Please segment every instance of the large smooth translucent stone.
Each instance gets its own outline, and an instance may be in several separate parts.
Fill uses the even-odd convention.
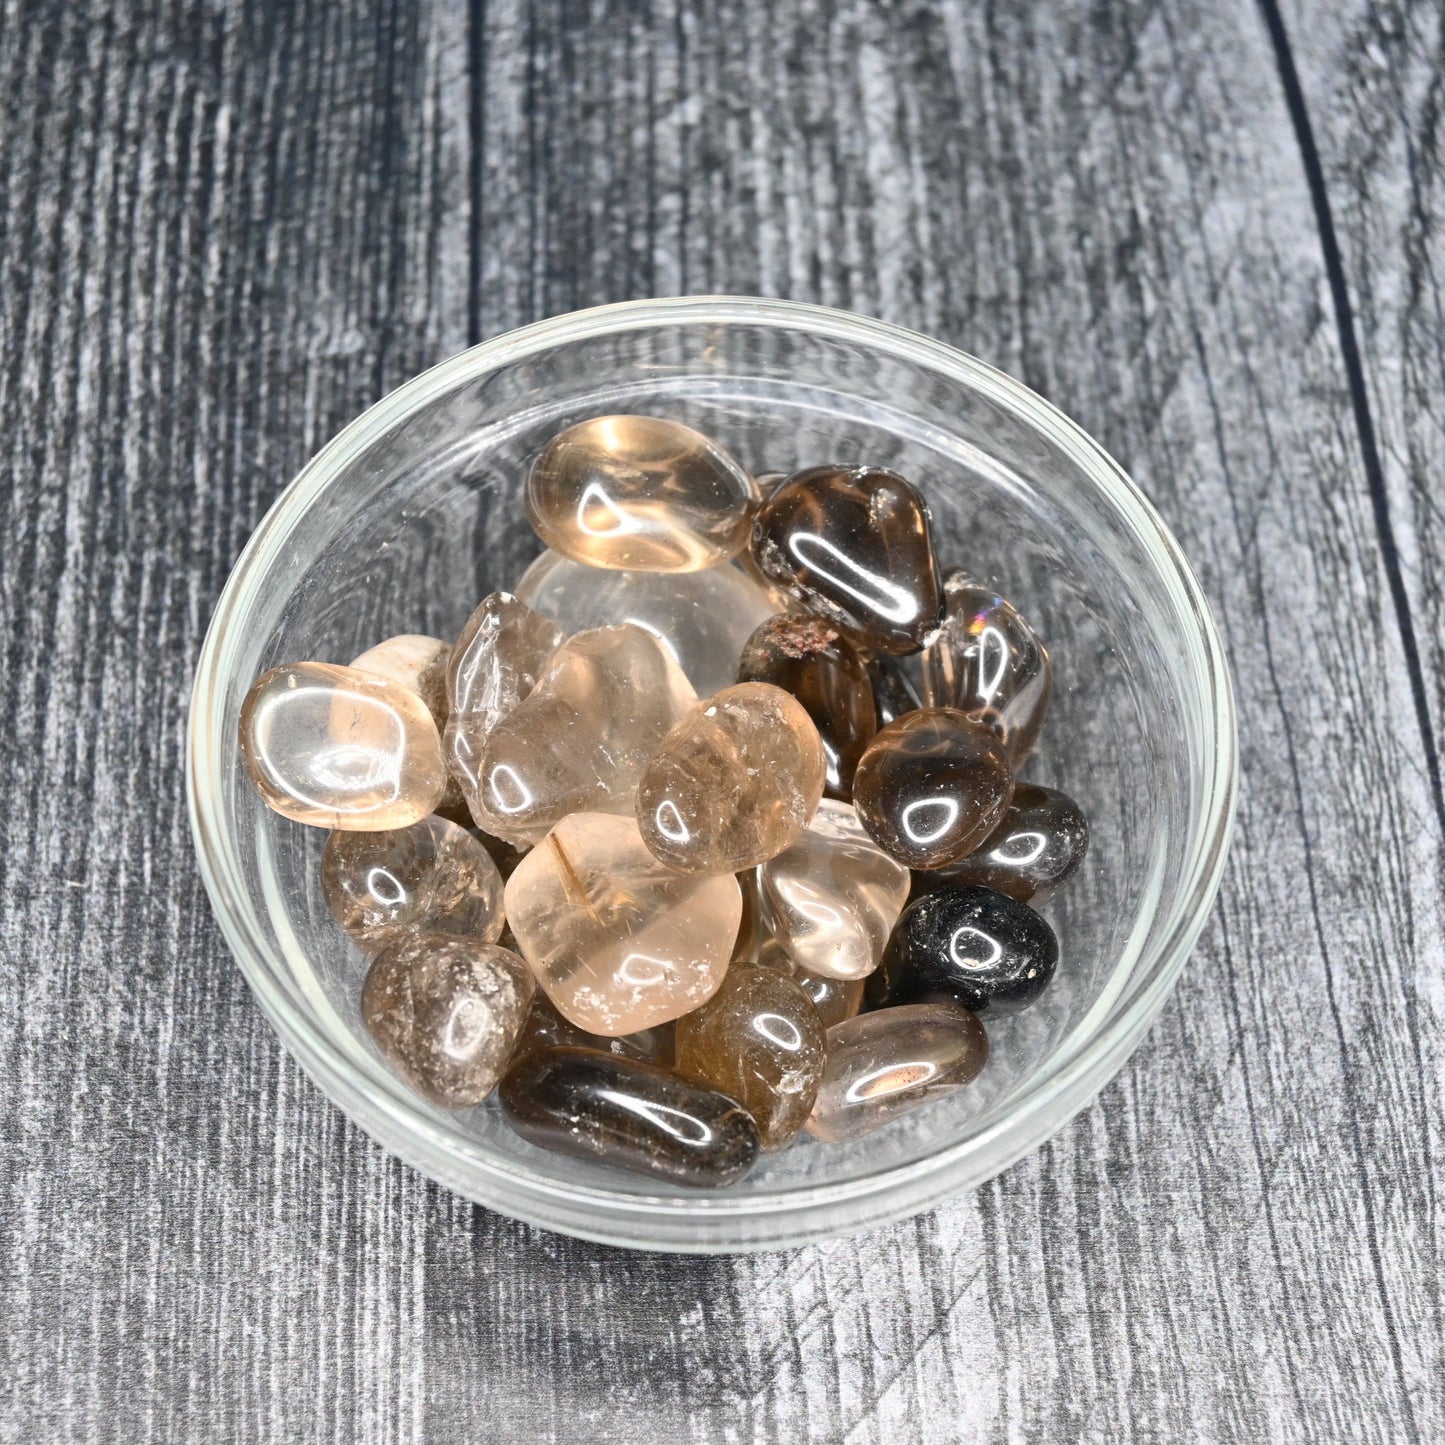
[[[242,707],[239,726],[240,752],[249,777],[265,802],[280,814],[305,825],[352,831],[384,831],[408,826],[434,811],[445,794],[447,779],[436,723],[420,697],[411,688],[375,673],[315,661],[274,667],[254,683]]]
[[[673,420],[621,415],[596,418],[569,427],[549,442],[530,471],[526,496],[528,518],[547,546],[591,567],[674,573],[708,569],[735,556],[747,545],[753,509],[761,494],[749,476],[726,451],[703,435]]]
[[[631,818],[584,812],[564,819],[543,842],[520,862],[504,890],[509,924],[541,987],[565,1018],[587,1032],[614,1038],[672,1021],[705,1003],[721,985],[742,915],[742,893],[733,874],[703,878],[677,873],[651,856]]]
[[[540,616],[512,595],[496,591],[485,598],[473,612],[450,652],[445,682],[450,706],[445,721],[444,745],[450,765],[460,781],[469,806],[474,806],[479,786],[478,766],[483,748],[495,725],[531,693],[564,639],[563,630],[550,619]]]
[[[480,940],[413,932],[400,938],[376,957],[367,976],[362,993],[362,1014],[367,1027],[385,1057],[409,1083],[435,1104],[456,1108],[478,1104],[490,1093],[508,1063],[534,993],[535,983],[523,960],[508,950]]]
[[[676,1025],[676,1071],[685,1077],[737,1099],[757,1122],[764,1151],[783,1148],[802,1128],[811,1111],[826,1063],[826,1032],[814,1003],[794,979],[779,971],[745,963],[733,963],[718,993],[699,1009],[681,1018]]]
[[[925,699],[930,707],[955,707],[986,723],[1003,739],[1016,768],[1028,754],[1041,731],[1051,691],[1052,666],[1048,650],[1021,614],[1005,599],[956,570],[945,580],[945,613],[940,627],[929,639],[921,660]]]
[[[810,973],[846,980],[863,978],[877,968],[892,929],[908,898],[911,880],[909,870],[884,853],[868,836],[850,805],[825,799],[798,842],[757,869],[766,925],[796,963]]]
[[[482,844],[463,828],[434,815],[406,828],[384,832],[333,832],[323,851],[321,877],[327,903],[341,927],[369,954],[375,954],[405,932],[419,930],[496,941],[504,925],[502,876]]]
[[[989,1047],[982,1023],[965,1009],[949,1003],[924,1003],[884,1009],[854,1018],[828,1029],[829,1062],[807,1128],[819,1140],[837,1142],[859,1138],[924,1104],[952,1094],[975,1078],[986,1062]]]
[[[766,683],[746,683],[730,687],[697,704],[667,736],[642,775],[637,794],[637,819],[649,849],[667,865],[693,873],[735,873],[764,861],[793,844],[816,810],[824,787],[825,761],[819,733],[803,707],[790,694]]]
[[[702,697],[735,682],[740,652],[755,628],[777,610],[774,600],[760,584],[737,566],[731,564],[696,573],[677,574],[631,571],[602,571],[575,563],[555,552],[547,552],[533,562],[515,587],[519,599],[556,621],[567,634],[628,621],[653,634],[663,643]]]
[[[476,823],[487,832],[513,843],[536,843],[563,818],[578,812],[631,812],[639,776],[670,730],[697,700],[690,684],[656,639],[638,627],[623,625],[578,634],[558,649],[533,691],[493,727],[478,758],[471,804]]]
[[[656,1065],[582,1048],[551,1048],[520,1057],[504,1078],[498,1094],[505,1119],[520,1136],[539,1147],[660,1178],[669,1183],[694,1187],[720,1187],[740,1180],[756,1163],[760,1140],[754,1120],[733,1098],[685,1081]]]

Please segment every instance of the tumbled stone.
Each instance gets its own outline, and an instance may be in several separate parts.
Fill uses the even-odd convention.
[[[782,615],[770,618],[754,632],[742,650],[737,677],[739,682],[765,682],[782,688],[800,701],[817,728],[824,748],[826,768],[825,795],[845,800],[850,796],[852,779],[859,758],[877,729],[875,706],[868,668],[855,647],[836,627],[820,618]]]
[[[930,707],[955,707],[983,721],[1003,738],[1016,768],[1033,747],[1043,723],[1051,690],[1052,665],[1047,649],[1015,607],[997,594],[954,570],[945,581],[945,616],[921,657],[924,695]]]
[[[339,924],[368,954],[375,954],[405,932],[419,930],[496,942],[504,925],[502,878],[487,851],[465,829],[433,815],[403,829],[380,832],[334,832],[323,849],[321,879],[328,906]]]
[[[793,979],[776,970],[740,963],[732,965],[719,991],[705,1004],[676,1023],[676,1069],[683,1077],[737,1099],[756,1121],[765,1152],[783,1147],[800,1131],[809,1116],[826,1061],[825,1028],[811,999]]]
[[[842,980],[814,974],[797,966],[781,943],[774,939],[769,939],[759,948],[755,962],[758,967],[772,968],[791,977],[812,1000],[825,1029],[856,1015],[863,1002],[865,979]]]
[[[898,922],[879,970],[869,980],[864,994],[872,1008],[951,999],[975,1013],[1012,1014],[1027,1006],[1043,991],[1055,973],[1060,949],[1053,931],[1042,916],[1022,902],[984,887],[962,886],[930,893],[910,903]]]
[[[589,1032],[613,1038],[664,1024],[702,1005],[718,988],[726,970],[742,913],[741,891],[732,874],[705,878],[681,874],[660,863],[645,846],[633,819],[585,812],[567,817],[519,865],[504,889],[507,916],[520,947],[548,996],[568,1021]]]
[[[549,441],[530,471],[526,495],[528,519],[547,546],[590,567],[664,572],[690,572],[711,568],[737,555],[747,545],[752,512],[760,494],[749,476],[725,450],[705,436],[677,422],[642,416],[605,416],[572,425]]]
[[[508,1063],[535,988],[532,977],[522,958],[491,943],[447,935],[415,932],[402,935],[374,959],[362,989],[362,1014],[367,1027],[384,1056],[410,1084],[432,1102],[452,1109],[480,1103],[491,1091]]]
[[[877,727],[882,728],[910,712],[920,709],[923,705],[918,690],[910,673],[910,666],[917,667],[916,658],[903,661],[878,654],[870,660],[870,673],[876,708]]]
[[[581,1048],[552,1048],[524,1056],[508,1072],[498,1093],[504,1116],[515,1131],[535,1146],[693,1187],[719,1187],[739,1181],[755,1165],[760,1143],[756,1122],[733,1098],[688,1082],[655,1065]]]
[[[1013,791],[1012,769],[1002,741],[984,724],[955,709],[933,708],[910,713],[879,731],[862,758],[854,779],[854,806],[867,833],[892,857],[914,869],[933,869],[956,861],[977,848],[1002,821]]]
[[[828,1066],[806,1128],[822,1141],[841,1142],[860,1138],[925,1104],[955,1093],[978,1075],[987,1060],[988,1042],[983,1026],[973,1014],[953,1003],[924,1003],[883,1009],[854,1018],[828,1029]]]
[[[447,779],[436,725],[417,693],[378,674],[330,664],[306,662],[275,667],[256,681],[243,703],[239,723],[240,754],[249,777],[266,804],[291,820],[307,825],[352,831],[384,831],[408,826],[433,811],[445,793]]]
[[[599,571],[549,551],[534,561],[517,584],[517,597],[557,621],[568,635],[626,620],[658,637],[702,697],[734,682],[739,652],[754,629],[778,608],[772,595],[732,563],[699,573],[672,574],[632,571]]]
[[[762,862],[791,845],[799,837],[821,799],[825,773],[824,753],[816,728],[799,702],[780,689],[761,682],[729,687],[695,705],[668,734],[643,773],[637,791],[637,818],[642,835],[655,856],[672,867],[694,874],[736,873]]]
[[[919,875],[918,882],[925,889],[964,884],[982,885],[1038,908],[1044,906],[1077,869],[1087,852],[1089,837],[1088,821],[1075,801],[1060,791],[1020,781],[1001,823],[976,851],[936,872]]]
[[[472,613],[449,654],[446,678],[448,707],[443,738],[449,766],[461,784],[470,807],[481,785],[478,770],[483,748],[495,725],[530,694],[565,638],[561,627],[506,592],[493,592]]]
[[[829,466],[799,472],[773,492],[758,512],[753,538],[753,553],[764,574],[791,588],[809,610],[821,614],[853,633],[866,646],[892,655],[916,652],[939,620],[942,595],[926,504],[912,485],[892,472],[870,467],[846,468]]]
[[[797,842],[757,870],[766,927],[801,968],[822,976],[844,979],[862,978],[876,969],[894,924],[907,901],[911,882],[908,869],[887,855],[869,837],[849,804],[825,800]]]
[[[421,697],[440,732],[446,726],[448,710],[446,677],[451,648],[440,639],[424,635],[402,634],[387,639],[354,658],[348,666],[384,676],[407,687]]]
[[[672,1066],[675,1027],[670,1023],[613,1039],[592,1034],[575,1026],[560,1013],[540,989],[535,994],[512,1055],[513,1063],[525,1054],[553,1047],[583,1047],[659,1064],[665,1067]]]
[[[532,692],[493,727],[478,758],[471,806],[479,827],[512,843],[536,843],[562,819],[575,812],[632,812],[639,775],[673,726],[697,700],[691,686],[655,638],[636,626],[620,625],[578,634],[559,648]]]

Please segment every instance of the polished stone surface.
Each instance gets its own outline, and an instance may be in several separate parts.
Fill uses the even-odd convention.
[[[541,616],[509,593],[495,592],[484,598],[468,619],[449,654],[446,679],[448,709],[444,726],[444,747],[450,769],[461,785],[470,807],[479,794],[481,753],[495,725],[530,695],[566,636],[555,621]]]
[[[567,818],[519,864],[504,890],[507,917],[519,945],[547,995],[569,1022],[591,1033],[614,1038],[668,1022],[704,1004],[720,985],[728,964],[742,915],[741,891],[732,873],[706,878],[682,874],[661,864],[645,846],[633,819],[585,812]]]
[[[898,922],[879,970],[869,980],[864,994],[871,1008],[951,999],[974,1012],[995,1015],[1016,1013],[1033,1002],[1053,978],[1060,954],[1057,939],[1047,920],[1026,904],[987,888],[966,885],[930,893],[910,903]]]
[[[451,650],[448,644],[437,638],[416,634],[402,634],[389,638],[351,660],[350,667],[379,674],[407,687],[420,696],[431,714],[439,732],[446,726],[448,713],[447,672]]]
[[[574,424],[551,440],[537,459],[528,477],[526,503],[529,520],[547,546],[591,567],[669,572],[690,572],[711,568],[737,555],[747,545],[752,515],[760,493],[750,477],[721,446],[679,422],[643,416],[606,416]]]
[[[524,1056],[507,1073],[498,1092],[505,1119],[524,1139],[539,1147],[653,1176],[669,1184],[718,1188],[741,1180],[756,1163],[760,1146],[757,1124],[735,1099],[688,1082],[655,1065],[587,1049],[553,1048]]]
[[[504,925],[502,876],[485,848],[465,829],[434,815],[405,828],[383,832],[333,832],[323,850],[321,876],[324,897],[338,923],[368,955],[379,951],[405,932],[419,930],[496,942]]]
[[[857,1014],[862,1004],[865,979],[841,980],[812,974],[798,966],[781,943],[769,936],[760,943],[754,955],[745,960],[761,967],[773,969],[793,978],[813,1001],[825,1029]]]
[[[780,689],[764,683],[737,684],[699,702],[670,732],[642,774],[637,793],[637,821],[648,846],[659,859],[675,868],[698,874],[737,873],[775,856],[798,838],[816,810],[823,790],[826,763],[818,731],[799,702]]]
[[[869,668],[855,646],[835,626],[820,618],[780,614],[763,623],[750,637],[741,654],[737,675],[738,682],[763,682],[778,686],[797,698],[817,727],[824,749],[826,765],[825,795],[845,800],[851,796],[852,777],[858,761],[878,727]]]
[[[239,721],[240,753],[249,778],[267,805],[291,820],[313,826],[354,831],[383,831],[407,826],[434,811],[446,792],[447,776],[436,726],[422,699],[408,687],[377,674],[330,664],[304,662],[275,667],[256,681],[244,700]]]
[[[384,1056],[409,1083],[432,1102],[452,1109],[478,1104],[490,1093],[507,1065],[534,993],[534,980],[524,961],[509,950],[475,939],[417,932],[405,934],[375,957],[361,991],[364,1023]]]
[[[766,927],[800,967],[814,974],[841,979],[859,979],[872,972],[880,960],[890,932],[909,896],[910,871],[881,850],[866,833],[851,805],[825,799],[798,841],[756,870]]]
[[[987,1060],[988,1042],[983,1026],[973,1014],[952,1003],[924,1003],[884,1009],[851,1019],[828,1030],[829,1062],[807,1127],[809,1132],[822,1141],[839,1142],[860,1138],[920,1106],[955,1093],[978,1075]]]
[[[796,474],[771,494],[758,513],[753,534],[753,554],[764,575],[791,587],[806,607],[848,629],[868,647],[891,654],[917,652],[940,618],[942,594],[926,505],[914,486],[896,474],[876,468],[819,467]]]
[[[1042,727],[1052,686],[1052,663],[1047,649],[1018,611],[1006,600],[956,570],[945,579],[945,619],[928,642],[921,661],[925,702],[934,707],[955,707],[984,721],[1003,738],[1016,768],[1029,753]]]
[[[915,882],[925,890],[960,884],[979,884],[1037,907],[1043,907],[1078,868],[1086,854],[1090,837],[1087,820],[1077,802],[1062,792],[1026,782],[1018,782],[1010,804],[1000,824],[974,853],[933,873],[919,874]]]
[[[577,812],[632,812],[639,775],[670,730],[697,700],[687,680],[655,638],[637,626],[625,625],[598,629],[572,637],[555,654],[533,691],[493,727],[479,754],[471,806],[478,825],[495,836],[517,844],[538,842],[562,819]]]
[[[854,781],[854,805],[867,832],[890,855],[913,869],[930,869],[954,862],[979,847],[1001,822],[1014,791],[1012,769],[1001,739],[985,725],[954,709],[926,709],[905,715],[879,732],[861,760]]]
[[[684,1077],[737,1099],[756,1121],[765,1152],[782,1148],[801,1130],[811,1111],[827,1058],[825,1027],[812,1000],[794,979],[776,969],[734,962],[716,995],[700,1008],[676,1022],[676,1071]]]
[[[518,597],[572,633],[621,622],[631,622],[652,633],[663,643],[702,697],[734,682],[739,653],[754,629],[780,606],[773,594],[735,563],[695,573],[671,574],[634,571],[603,571],[574,562],[550,550],[529,565],[516,587]]]

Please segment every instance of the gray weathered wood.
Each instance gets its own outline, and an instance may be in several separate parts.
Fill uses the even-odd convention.
[[[0,1432],[10,1437],[440,1439],[1431,1439],[1445,1431],[1441,1265],[1444,839],[1430,750],[1445,734],[1439,256],[1441,12],[1423,5],[1081,4],[662,3],[582,7],[553,0],[234,7],[10,4],[0,11],[0,397],[8,484],[0,492],[1,767],[11,781],[0,823],[0,1071],[9,1105],[0,1132]],[[1153,495],[1201,572],[1237,668],[1245,763],[1239,834],[1220,906],[1174,1001],[1122,1076],[1057,1140],[972,1197],[871,1236],[781,1255],[703,1261],[628,1255],[536,1232],[444,1194],[383,1155],[330,1107],[281,1053],[219,941],[191,862],[180,780],[187,682],[208,612],[243,541],[289,474],[350,415],[434,358],[537,316],[630,295],[750,291],[842,305],[915,326],[991,359],[1051,397],[1102,439]],[[1336,230],[1338,275],[1321,232],[1321,191]],[[1321,161],[1313,190],[1300,117]]]

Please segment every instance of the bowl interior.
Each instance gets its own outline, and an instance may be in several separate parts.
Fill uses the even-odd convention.
[[[1022,1017],[990,1024],[991,1060],[977,1084],[855,1144],[823,1146],[805,1138],[727,1193],[757,1199],[894,1170],[997,1127],[1021,1093],[1064,1065],[1144,986],[1177,919],[1169,910],[1196,870],[1204,791],[1198,761],[1211,715],[1199,674],[1199,618],[1146,509],[1120,501],[1128,486],[1077,430],[1016,384],[967,360],[874,330],[738,311],[722,320],[634,315],[456,358],[375,407],[314,461],[263,526],[227,591],[209,648],[211,729],[197,786],[213,789],[231,909],[246,912],[246,928],[295,1026],[320,1036],[344,1069],[398,1110],[537,1180],[619,1196],[664,1197],[649,1181],[536,1150],[506,1129],[493,1102],[457,1115],[432,1109],[392,1078],[362,1030],[357,1003],[365,964],[332,922],[318,886],[323,832],[290,824],[261,805],[238,766],[234,723],[249,682],[272,664],[305,658],[342,662],[399,631],[453,637],[484,593],[512,587],[541,547],[526,521],[522,497],[528,462],[557,429],[595,414],[637,411],[682,419],[715,437],[757,473],[835,462],[887,465],[915,480],[931,504],[940,559],[987,580],[1024,610],[1051,648],[1057,670],[1050,718],[1024,776],[1067,790],[1088,810],[1094,843],[1082,871],[1046,911],[1061,938],[1062,962],[1053,988]]]

